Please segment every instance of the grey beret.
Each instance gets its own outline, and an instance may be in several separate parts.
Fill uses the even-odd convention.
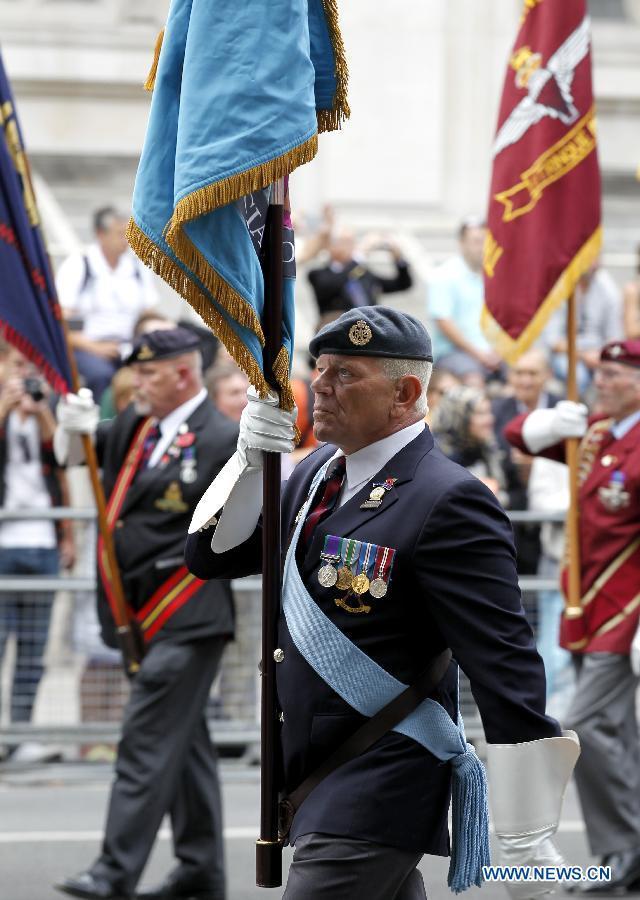
[[[309,347],[311,355],[316,358],[324,353],[344,355],[355,355],[432,361],[432,350],[430,337],[425,327],[419,320],[412,316],[394,309],[380,306],[365,306],[355,308],[346,312],[337,319],[323,327],[311,341]]]
[[[148,362],[175,357],[202,348],[199,338],[190,330],[177,326],[175,328],[154,331],[141,334],[134,341],[132,352],[124,362],[128,365],[135,362]]]

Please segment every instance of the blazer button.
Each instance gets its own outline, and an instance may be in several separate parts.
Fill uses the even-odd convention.
[[[280,723],[284,723],[284,713],[282,712],[280,712],[279,717],[279,721]]]
[[[285,656],[284,652],[282,649],[278,648],[273,652],[273,657],[276,663],[280,663],[284,660]]]

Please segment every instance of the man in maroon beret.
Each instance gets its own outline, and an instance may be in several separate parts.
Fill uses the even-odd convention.
[[[564,438],[580,436],[579,477],[581,596],[583,633],[579,641],[570,631],[570,622],[563,616],[559,643],[574,654],[577,673],[576,693],[564,726],[577,731],[583,749],[575,773],[591,850],[612,867],[612,882],[589,885],[584,890],[590,892],[628,891],[640,878],[640,754],[634,701],[640,673],[640,376],[640,340],[609,342],[602,350],[595,376],[598,415],[588,420],[585,406],[564,400],[552,409],[540,409],[512,420],[505,429],[506,438],[523,452],[564,460]],[[566,569],[562,583],[566,591]]]

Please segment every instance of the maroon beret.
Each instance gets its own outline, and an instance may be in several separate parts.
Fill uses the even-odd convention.
[[[623,341],[614,341],[607,344],[602,348],[600,360],[614,362],[640,368],[640,340],[625,340]]]

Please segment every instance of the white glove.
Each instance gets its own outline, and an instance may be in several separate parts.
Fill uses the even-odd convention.
[[[263,451],[287,453],[292,451],[295,445],[295,424],[297,409],[286,411],[279,408],[277,395],[271,393],[264,401],[259,398],[252,386],[248,391],[248,403],[242,414],[236,452],[226,464],[198,503],[190,524],[189,534],[216,524],[218,512],[224,507],[212,539],[212,551],[222,553],[244,542],[254,532],[262,507],[262,483]]]
[[[632,641],[630,653],[630,665],[635,676],[640,676],[640,621]]]
[[[526,866],[561,866],[563,862],[551,839],[558,826],[566,787],[580,752],[579,741],[574,731],[564,731],[562,736],[515,744],[487,744],[487,766],[489,781],[489,793],[493,822],[500,847],[501,863],[505,865]],[[504,884],[513,900],[529,900],[554,891],[553,882],[508,882]]]
[[[80,436],[85,434],[94,437],[100,417],[99,407],[94,403],[92,391],[86,388],[81,388],[77,394],[69,393],[59,401],[56,410],[57,426],[53,440],[53,448],[57,462],[61,465],[76,465],[84,460],[84,453]]]
[[[588,409],[584,404],[567,401],[559,401],[553,409],[537,409],[530,413],[525,419],[522,430],[522,435],[524,442],[531,453],[537,453],[567,438],[581,438],[587,430]]]
[[[278,398],[273,392],[264,400],[260,399],[254,388],[250,387],[247,392],[248,402],[242,413],[237,447],[243,466],[262,468],[262,451],[285,453],[291,452],[295,446],[295,423],[297,416],[297,407],[290,411],[283,410],[278,405]]]

